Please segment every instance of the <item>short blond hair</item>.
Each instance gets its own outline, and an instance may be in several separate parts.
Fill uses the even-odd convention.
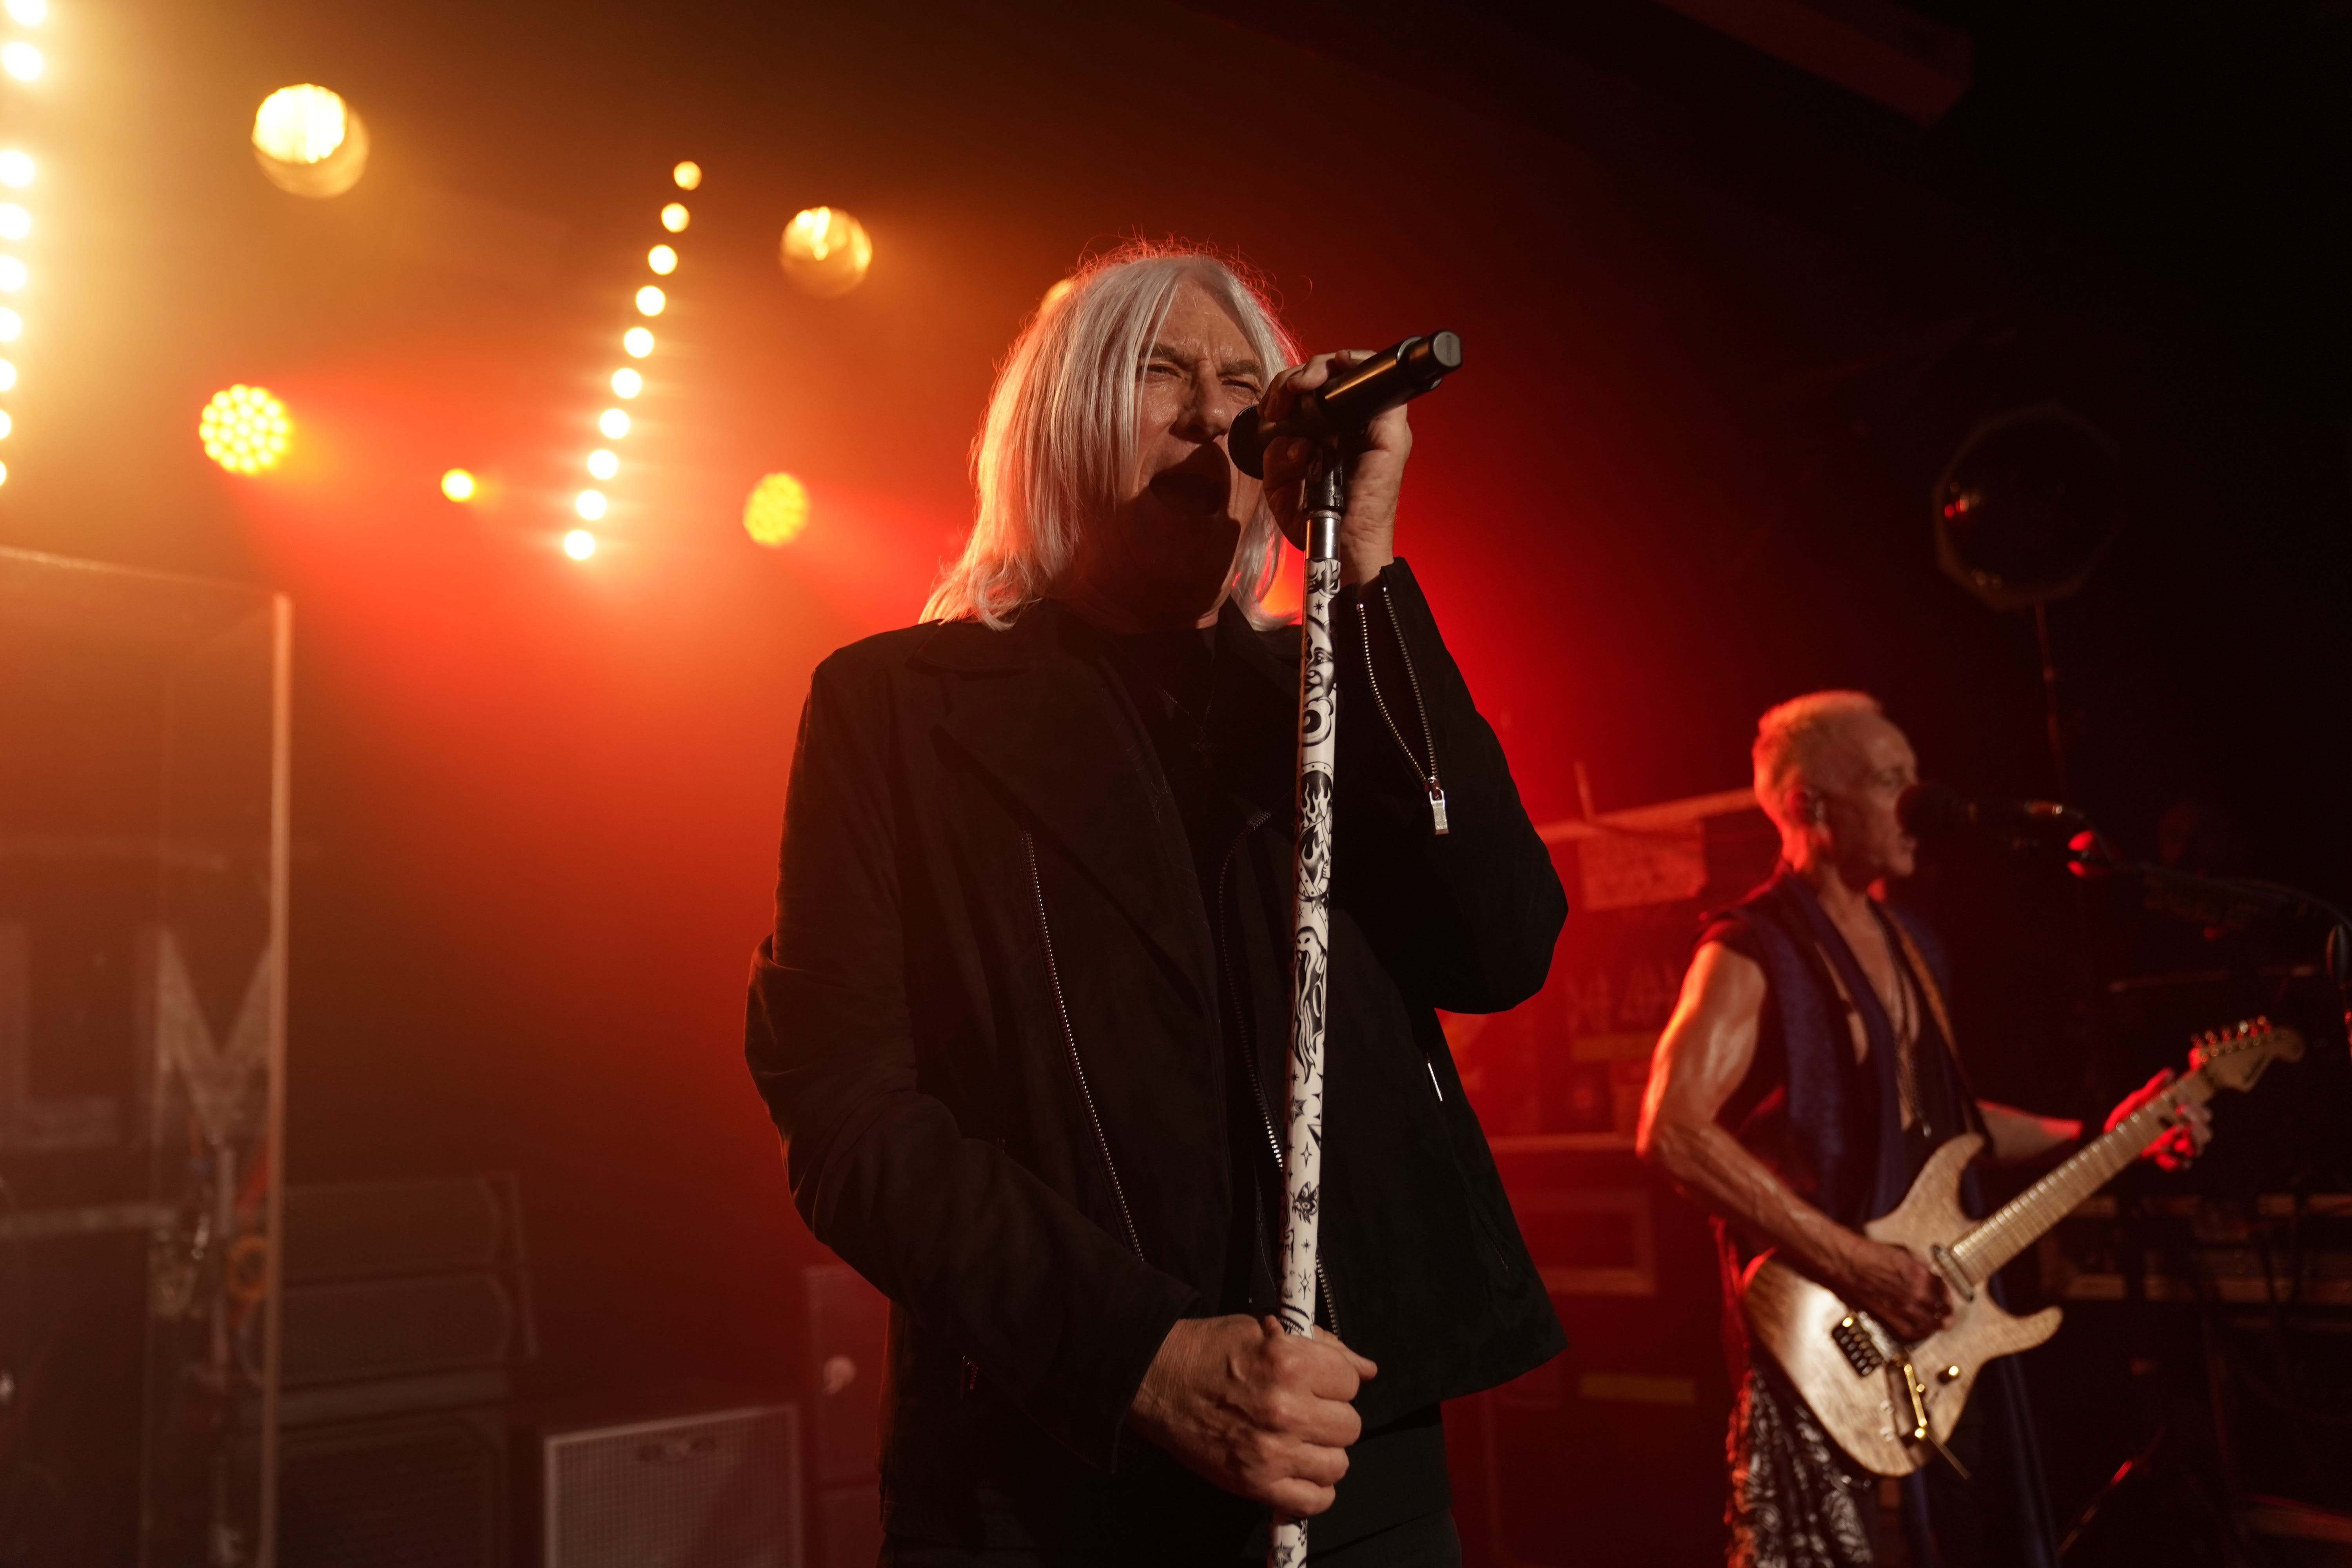
[[[1801,695],[1772,707],[1759,718],[1752,749],[1754,792],[1759,805],[1777,824],[1790,826],[1787,805],[1792,784],[1819,784],[1813,771],[1825,744],[1840,723],[1855,716],[1883,717],[1883,707],[1875,698],[1859,690],[1828,689]]]

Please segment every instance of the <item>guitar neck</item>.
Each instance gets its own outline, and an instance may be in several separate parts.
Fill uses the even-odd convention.
[[[2208,1101],[2216,1090],[2207,1073],[2200,1068],[2189,1074],[2078,1152],[1968,1233],[1949,1248],[1951,1256],[1971,1280],[1982,1281],[2030,1246],[2134,1162],[2165,1129],[2170,1106],[2179,1100]]]

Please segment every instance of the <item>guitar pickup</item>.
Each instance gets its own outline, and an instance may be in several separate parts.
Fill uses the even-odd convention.
[[[1849,1314],[1843,1319],[1831,1330],[1831,1337],[1858,1375],[1868,1375],[1881,1370],[1886,1363],[1869,1331],[1856,1316]]]

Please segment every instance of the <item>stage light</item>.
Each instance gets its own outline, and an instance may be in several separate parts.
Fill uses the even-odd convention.
[[[478,491],[476,478],[464,468],[452,468],[443,475],[440,481],[440,489],[446,499],[454,502],[465,502],[473,500]]]
[[[27,271],[22,260],[13,257],[0,256],[0,291],[13,292],[22,289],[27,279]]]
[[[629,415],[618,408],[608,408],[599,416],[598,426],[602,434],[610,439],[619,439],[626,435],[630,427]]]
[[[287,447],[291,425],[282,404],[263,388],[238,384],[214,395],[200,416],[199,434],[206,455],[226,470],[249,475],[277,466]]]
[[[674,182],[681,190],[691,191],[697,189],[701,182],[702,173],[698,163],[691,161],[682,161],[674,167],[673,174]]]
[[[585,465],[593,477],[600,480],[610,480],[616,475],[619,465],[617,457],[609,450],[601,448],[590,453]]]
[[[626,353],[635,358],[645,358],[654,351],[654,338],[650,331],[642,327],[629,329],[624,335],[623,345]]]
[[[677,264],[677,254],[672,247],[665,244],[653,247],[648,253],[647,259],[650,269],[659,275],[667,276],[675,271]]]
[[[31,226],[30,214],[20,204],[0,204],[0,239],[21,240],[28,236]]]
[[[788,543],[805,528],[809,511],[809,496],[804,485],[790,473],[777,472],[761,477],[747,497],[742,519],[745,531],[754,542],[765,547],[777,548]]]
[[[7,476],[5,463],[0,463],[0,484],[5,484]]]
[[[872,245],[861,224],[845,210],[816,206],[798,213],[785,228],[781,246],[781,264],[790,279],[805,291],[819,298],[834,298],[848,292],[861,282],[871,265]]]
[[[281,189],[304,197],[324,200],[352,189],[364,171],[370,144],[364,123],[337,93],[311,83],[281,89],[267,97],[257,111],[250,141],[265,175]]]
[[[596,548],[596,540],[593,533],[583,529],[574,529],[565,535],[562,547],[566,554],[575,560],[584,561],[593,554]]]
[[[634,369],[625,367],[614,373],[611,383],[614,393],[622,398],[634,398],[642,391],[644,383],[642,375]]]
[[[13,309],[0,308],[0,342],[14,342],[21,335],[23,324],[21,316]]]
[[[688,227],[689,221],[688,210],[682,203],[669,203],[663,207],[660,214],[660,220],[665,229],[672,233],[681,233]]]
[[[5,411],[0,411],[0,438],[5,438],[13,433],[13,418]]]
[[[31,183],[35,171],[33,161],[29,155],[19,150],[0,151],[0,183],[14,188],[23,188]]]
[[[17,382],[17,372],[12,362],[0,358],[0,391],[13,390]]]
[[[584,520],[593,521],[600,519],[604,515],[607,505],[606,498],[598,490],[588,489],[579,492],[574,500],[575,510]]]
[[[666,308],[666,294],[657,286],[646,285],[638,289],[635,296],[635,304],[640,313],[649,317],[659,315]]]
[[[0,68],[20,80],[30,81],[42,75],[45,62],[39,50],[32,45],[19,41],[0,47]]]
[[[23,26],[37,26],[45,20],[47,14],[47,0],[6,0],[5,10],[11,19]]]

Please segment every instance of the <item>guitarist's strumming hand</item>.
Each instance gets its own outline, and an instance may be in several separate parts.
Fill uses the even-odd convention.
[[[2174,1101],[2168,1120],[2172,1123],[2141,1154],[2168,1172],[2182,1169],[2209,1145],[2213,1132],[2209,1107],[2185,1099]],[[2154,1099],[2159,1098],[2177,1078],[2175,1070],[2167,1068],[2117,1104],[2104,1125],[2110,1130]]]
[[[1855,1236],[1839,1270],[1841,1278],[1827,1281],[1846,1301],[1869,1312],[1903,1341],[1916,1342],[1927,1338],[1949,1321],[1951,1309],[1945,1283],[1927,1265],[1904,1247]]]

